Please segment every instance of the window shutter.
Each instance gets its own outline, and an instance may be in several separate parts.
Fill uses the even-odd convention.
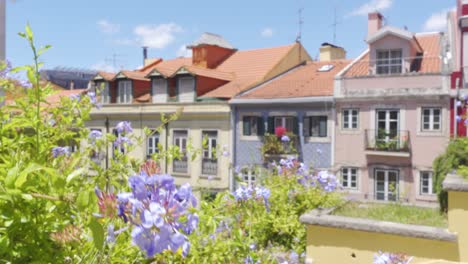
[[[312,136],[310,134],[310,117],[304,117],[303,120],[303,135],[304,137],[308,137]]]
[[[275,118],[274,116],[270,116],[269,118],[268,116],[268,125],[267,130],[268,128],[268,133],[273,134],[274,134],[275,130],[274,123],[274,118]]]
[[[246,116],[244,116],[243,119],[243,136],[244,134],[246,136],[251,135],[250,121],[250,117]]]
[[[295,135],[299,135],[299,127],[298,118],[296,117],[291,118],[293,119],[293,132]]]
[[[257,120],[257,135],[259,136],[263,136],[265,133],[265,125],[264,121],[262,117],[258,117],[256,118]]]
[[[319,136],[322,137],[327,137],[327,118],[326,116],[322,116],[321,118],[320,116],[319,129]]]

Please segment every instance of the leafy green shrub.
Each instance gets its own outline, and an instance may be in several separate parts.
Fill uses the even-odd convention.
[[[448,146],[445,152],[437,157],[433,162],[435,185],[435,190],[437,193],[441,211],[446,212],[448,208],[447,199],[448,199],[447,194],[448,193],[443,190],[442,185],[446,175],[454,170],[458,170],[461,166],[468,165],[468,138],[458,138],[451,141]],[[466,170],[461,170],[462,172]]]

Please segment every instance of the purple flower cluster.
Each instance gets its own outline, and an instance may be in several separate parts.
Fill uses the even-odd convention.
[[[125,134],[133,132],[133,130],[131,126],[131,123],[127,121],[122,121],[118,123],[115,128],[119,134]]]
[[[12,69],[11,62],[7,60],[6,61],[1,63],[0,68],[0,78],[5,79],[9,77],[9,74]]]
[[[56,158],[60,156],[69,156],[70,154],[70,149],[67,145],[66,147],[56,147],[52,148],[52,154],[54,158]]]
[[[93,91],[90,91],[86,94],[88,95],[90,99],[90,103],[98,109],[100,109],[102,105],[99,103],[98,102],[96,95],[97,94]]]
[[[339,187],[339,181],[335,175],[331,174],[326,171],[321,171],[316,175],[310,174],[309,169],[304,163],[299,162],[295,158],[281,159],[278,166],[275,162],[272,166],[276,167],[278,174],[288,176],[297,177],[299,183],[306,187],[319,187],[327,192],[331,192],[335,190]]]
[[[290,139],[287,135],[283,135],[281,138],[281,141],[284,142],[289,142],[290,140]]]
[[[269,198],[271,193],[269,189],[261,186],[258,186],[254,188],[251,186],[240,186],[233,194],[236,201],[239,202],[244,202],[250,200],[256,200],[254,201],[262,200],[264,203],[267,210],[269,211]]]
[[[89,134],[89,138],[90,138],[92,142],[94,142],[98,139],[102,137],[102,132],[98,130],[91,130]]]
[[[113,142],[114,147],[123,146],[124,144],[131,145],[131,140],[128,138],[124,136],[119,136],[114,142],[114,144]]]
[[[128,193],[122,193],[117,196],[119,216],[123,218],[125,222],[131,223],[133,227],[131,234],[133,244],[137,246],[146,253],[148,258],[169,249],[174,252],[181,248],[184,256],[188,254],[190,244],[186,235],[191,233],[197,228],[199,219],[197,213],[192,213],[189,209],[196,206],[197,201],[193,194],[189,184],[184,184],[177,190],[173,179],[170,175],[162,174],[147,175],[144,171],[139,174],[129,178],[129,182],[132,192]]]
[[[375,254],[373,264],[408,264],[412,261],[412,257],[408,257],[407,255],[399,253],[399,254],[384,252],[380,252],[379,250],[378,254]]]

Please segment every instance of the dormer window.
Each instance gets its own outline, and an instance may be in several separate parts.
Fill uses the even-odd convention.
[[[179,102],[193,102],[195,98],[196,94],[195,93],[195,78],[192,76],[186,76],[182,77],[179,77],[178,80],[178,90],[177,88]]]
[[[122,80],[118,81],[118,91],[117,102],[120,103],[131,103],[133,98],[132,87],[132,81],[130,80]]]
[[[168,98],[167,80],[163,78],[154,78],[152,81],[152,91],[153,103],[162,103],[167,102]]]
[[[100,98],[100,102],[103,104],[109,104],[111,101],[111,99],[109,87],[109,82],[103,82],[99,84],[98,87]]]
[[[400,49],[394,49],[390,50],[377,50],[377,54],[376,67],[377,74],[397,74],[402,73],[402,66],[403,62],[402,57],[402,50]]]

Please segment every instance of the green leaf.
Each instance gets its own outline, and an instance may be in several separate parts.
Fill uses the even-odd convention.
[[[12,168],[9,170],[5,179],[5,186],[9,188],[13,188],[14,186],[15,181],[18,173],[19,168],[17,164],[16,166]]]
[[[41,47],[38,51],[38,56],[42,55],[44,52],[51,48],[51,45],[47,45],[43,47]]]
[[[17,179],[16,179],[15,183],[15,187],[18,188],[22,187],[25,182],[26,182],[28,175],[29,175],[34,172],[42,170],[47,170],[46,168],[40,165],[35,163],[31,163],[27,168],[22,171]]]
[[[21,37],[26,38],[26,34],[22,32],[20,32],[17,34]]]
[[[74,171],[67,176],[66,181],[68,183],[72,180],[77,176],[83,173],[85,169],[86,168],[81,168],[79,169]]]
[[[76,202],[77,207],[81,210],[85,209],[88,205],[90,200],[90,193],[86,191],[81,191],[83,192],[79,192]]]
[[[104,230],[102,226],[97,220],[93,218],[90,223],[89,226],[90,230],[91,229],[93,237],[93,241],[95,246],[98,250],[101,250],[103,246],[104,242]]]
[[[25,30],[26,36],[29,40],[32,40],[33,38],[33,33],[29,24],[29,22],[26,26]]]

